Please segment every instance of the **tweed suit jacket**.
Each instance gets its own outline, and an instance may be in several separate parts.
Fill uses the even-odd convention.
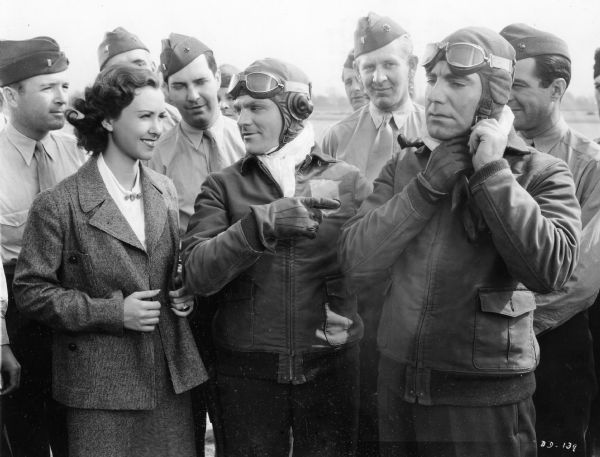
[[[17,307],[22,313],[53,328],[53,394],[55,399],[71,407],[101,409],[151,409],[156,406],[154,350],[153,334],[124,329],[123,299],[135,291],[161,289],[157,298],[163,305],[158,326],[173,388],[176,393],[184,392],[205,381],[207,376],[186,319],[175,316],[168,308],[167,292],[179,247],[177,198],[174,187],[169,179],[145,167],[140,167],[146,226],[146,250],[141,244],[108,192],[98,170],[96,158],[91,158],[79,171],[56,186],[38,195],[31,208],[24,234],[23,248],[16,267],[14,286]]]

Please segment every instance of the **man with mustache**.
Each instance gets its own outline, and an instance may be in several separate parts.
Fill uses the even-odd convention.
[[[569,167],[574,179],[577,197],[581,206],[582,231],[579,261],[571,279],[562,289],[550,294],[536,295],[537,310],[534,315],[534,325],[542,357],[536,372],[537,387],[534,398],[537,416],[536,429],[538,440],[538,456],[555,455],[555,449],[548,443],[570,443],[574,451],[569,454],[586,456],[586,435],[590,413],[590,404],[597,390],[595,377],[592,344],[587,310],[595,301],[600,285],[600,146],[568,126],[560,113],[561,100],[571,80],[571,66],[569,49],[565,41],[551,33],[539,30],[525,24],[511,24],[500,32],[516,50],[515,76],[508,104],[515,116],[514,126],[523,138],[539,150],[565,161]]]
[[[16,261],[21,249],[24,225],[31,205],[36,195],[74,173],[85,162],[85,154],[77,145],[74,137],[58,132],[65,124],[65,110],[69,92],[68,60],[56,41],[48,37],[37,37],[32,39],[19,41],[0,40],[0,84],[9,121],[4,130],[0,132],[0,203],[1,255],[9,292],[7,324],[13,350],[22,366],[21,388],[9,397],[4,406],[4,417],[15,456],[50,456],[50,446],[54,456],[66,456],[67,450],[65,413],[63,408],[51,398],[51,335],[47,328],[23,318],[16,313],[12,289],[12,283]]]
[[[424,61],[427,80],[426,110],[427,134],[424,145],[387,163],[357,215],[343,227],[339,254],[352,286],[357,289],[381,277],[390,277],[377,336],[381,357],[379,365],[379,419],[382,455],[435,457],[442,456],[536,456],[535,413],[531,397],[535,388],[534,372],[540,356],[533,331],[533,312],[536,305],[533,291],[547,293],[560,288],[569,279],[577,259],[581,222],[572,177],[565,162],[530,148],[514,132],[508,103],[515,62],[515,50],[500,34],[486,28],[470,27],[458,30],[441,41],[428,45]]]
[[[149,167],[171,178],[177,190],[181,233],[185,233],[190,218],[194,213],[194,203],[203,183],[210,173],[219,171],[240,159],[244,154],[244,146],[236,122],[221,113],[218,100],[218,90],[220,86],[220,75],[212,50],[194,37],[171,33],[168,39],[162,39],[162,50],[160,58],[160,70],[163,76],[168,101],[176,107],[181,115],[181,122],[161,137],[156,146],[153,158],[148,163]],[[213,424],[217,454],[221,452],[222,444],[217,403],[214,394],[214,385],[209,381],[192,391],[193,407],[196,425],[197,451],[203,455],[207,407]],[[214,311],[209,302],[201,302],[197,308],[195,318],[190,323],[204,362],[209,370],[214,357],[210,332],[210,322]]]

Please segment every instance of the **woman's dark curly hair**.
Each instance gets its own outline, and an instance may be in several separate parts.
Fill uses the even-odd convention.
[[[92,86],[85,89],[84,98],[77,98],[73,104],[74,109],[67,110],[66,117],[68,122],[74,126],[78,145],[96,155],[103,152],[108,144],[108,132],[102,125],[102,121],[106,119],[117,119],[122,111],[126,107],[133,101],[137,89],[149,86],[157,89],[160,88],[160,80],[154,73],[147,69],[133,66],[116,66],[100,72]]]

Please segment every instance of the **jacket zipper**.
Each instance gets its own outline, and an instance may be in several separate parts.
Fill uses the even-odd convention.
[[[438,257],[440,249],[439,247],[432,251],[429,257],[427,267],[427,292],[425,298],[425,304],[419,318],[418,328],[416,336],[416,341],[414,357],[415,361],[415,374],[413,382],[413,386],[415,398],[415,403],[419,403],[420,389],[420,373],[419,369],[421,364],[420,356],[423,328],[425,320],[429,310],[430,303],[431,289],[433,288],[432,279],[434,274],[432,266]],[[442,216],[437,217],[435,232],[431,245],[435,247],[435,242],[439,237],[439,233],[441,225]]]
[[[294,324],[293,314],[294,308],[293,301],[294,297],[293,290],[294,290],[293,277],[294,245],[295,244],[294,240],[289,240],[290,245],[288,249],[288,259],[286,267],[286,282],[288,285],[288,295],[289,305],[285,308],[288,342],[288,354],[289,358],[288,362],[289,366],[289,381],[293,382],[295,373],[294,366],[294,362],[295,354],[293,341],[294,337],[293,322]],[[270,181],[274,183],[280,198],[284,198],[283,190],[269,171],[259,159],[257,162],[260,168]]]

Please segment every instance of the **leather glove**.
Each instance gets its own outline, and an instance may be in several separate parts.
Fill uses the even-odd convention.
[[[334,210],[340,207],[340,201],[326,198],[298,197],[289,198],[285,197],[265,205],[251,205],[251,211],[255,219],[259,237],[265,248],[273,245],[276,240],[289,239],[303,236],[312,239],[316,237],[319,225],[322,221],[322,209]]]
[[[468,141],[468,137],[458,137],[442,143],[432,151],[424,171],[421,172],[418,178],[421,185],[436,197],[440,197],[449,194],[460,176],[473,168],[472,161],[472,156],[469,152]]]

